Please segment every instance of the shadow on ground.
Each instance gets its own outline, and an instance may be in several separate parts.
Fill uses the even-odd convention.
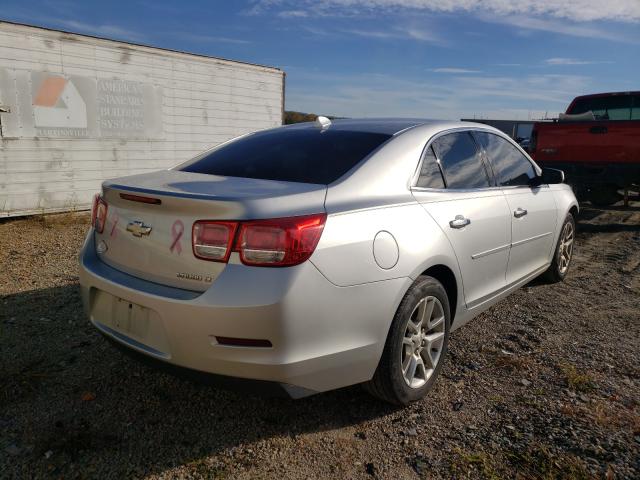
[[[64,474],[72,463],[77,469],[89,463],[99,472],[120,475],[158,473],[177,465],[193,462],[234,446],[251,444],[263,438],[282,436],[296,437],[306,433],[340,428],[394,412],[394,408],[373,399],[357,386],[296,401],[283,398],[266,398],[222,390],[176,378],[141,365],[121,353],[100,336],[83,317],[77,283],[62,287],[38,290],[6,296],[0,300],[3,347],[0,357],[0,381],[3,385],[0,401],[0,424],[10,437],[2,439],[0,449],[14,443],[21,451],[16,460],[31,472]],[[20,405],[26,398],[33,411],[23,412]],[[50,459],[44,458],[48,451],[54,452]]]

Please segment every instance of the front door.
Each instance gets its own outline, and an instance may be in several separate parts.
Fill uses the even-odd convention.
[[[548,186],[544,185],[538,188],[520,187],[504,190],[511,216],[512,243],[507,271],[507,285],[516,282],[548,264],[550,260],[554,237],[556,218],[556,207],[553,195]]]
[[[530,275],[549,263],[555,230],[556,216],[556,209],[554,197],[548,186],[536,186],[537,173],[531,160],[515,145],[509,140],[499,135],[486,131],[475,131],[474,135],[482,149],[485,157],[493,172],[497,184],[501,187],[508,205],[511,227],[511,247],[506,276],[507,286]]]

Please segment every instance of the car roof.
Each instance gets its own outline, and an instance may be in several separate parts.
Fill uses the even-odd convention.
[[[413,127],[428,124],[451,123],[436,120],[403,118],[364,118],[360,119],[333,119],[327,128],[334,130],[350,131],[355,132],[378,133],[390,135],[394,135]],[[291,129],[306,129],[319,128],[315,122],[305,122],[287,126],[284,128]]]

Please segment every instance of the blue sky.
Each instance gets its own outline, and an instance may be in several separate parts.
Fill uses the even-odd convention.
[[[99,1],[40,0],[22,1],[2,0],[1,19],[280,67],[287,72],[286,109],[342,116],[399,116],[455,119],[460,117],[525,119],[558,114],[575,95],[605,91],[640,90],[640,0],[321,0],[173,1],[159,0]]]

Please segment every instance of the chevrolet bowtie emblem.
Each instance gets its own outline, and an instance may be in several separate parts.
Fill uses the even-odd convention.
[[[134,221],[127,224],[126,230],[131,233],[136,237],[140,237],[149,235],[152,229],[153,228],[149,226],[145,226],[143,222],[139,221]]]

